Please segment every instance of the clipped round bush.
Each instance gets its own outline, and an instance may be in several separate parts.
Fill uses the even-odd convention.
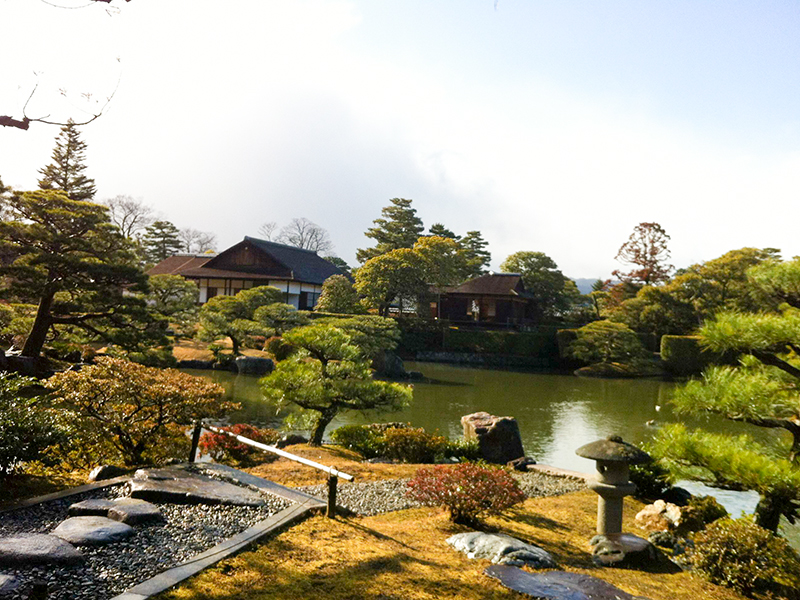
[[[425,505],[446,507],[452,521],[459,524],[475,525],[479,517],[497,514],[510,507],[523,501],[525,497],[516,480],[504,469],[472,463],[464,463],[453,466],[437,466],[418,470],[415,477],[408,482],[408,496]]]
[[[442,454],[448,444],[448,440],[442,436],[427,433],[421,428],[388,428],[383,434],[384,456],[401,462],[422,464],[434,462],[436,456]]]
[[[716,500],[713,496],[693,496],[689,501],[686,507],[682,508],[680,522],[677,528],[678,533],[684,534],[703,530],[710,524],[718,520],[729,516],[728,511],[720,504]]]
[[[331,439],[337,444],[343,447],[354,451],[360,454],[366,459],[374,458],[383,455],[384,449],[382,432],[366,425],[345,425],[334,430],[331,435]]]
[[[748,518],[738,519],[723,518],[716,521],[694,537],[695,546],[691,555],[695,571],[699,573],[713,583],[730,587],[750,597],[755,592],[768,590],[777,586],[787,588],[796,592],[800,589],[800,560],[795,552],[785,540],[760,527]]]
[[[263,349],[272,355],[277,362],[287,359],[296,351],[297,348],[280,336],[272,336],[266,340]]]
[[[270,462],[277,459],[276,455],[258,450],[258,449],[238,441],[230,436],[213,432],[205,432],[201,437],[199,445],[201,451],[210,455],[214,460],[222,462],[233,462],[243,466],[257,462]],[[249,424],[236,424],[221,429],[263,444],[274,445],[280,438],[280,433],[273,429],[265,428],[258,428]]]

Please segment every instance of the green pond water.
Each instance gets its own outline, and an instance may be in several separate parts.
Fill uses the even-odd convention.
[[[462,436],[461,416],[478,411],[517,418],[526,454],[542,463],[583,472],[594,472],[594,462],[578,457],[574,451],[583,444],[617,433],[635,445],[647,441],[662,423],[681,421],[719,432],[743,433],[747,432],[763,439],[780,433],[773,431],[754,431],[755,428],[713,417],[700,422],[677,417],[671,410],[669,400],[676,383],[651,380],[614,380],[583,378],[566,375],[479,369],[444,364],[406,362],[407,370],[421,371],[426,379],[414,383],[414,402],[404,412],[370,414],[344,413],[333,422],[326,434],[342,424],[394,421],[403,421],[454,438]],[[230,421],[275,426],[281,424],[273,410],[264,404],[257,377],[214,371],[186,371],[193,374],[212,378],[226,388],[228,397],[242,404],[242,410],[231,416]],[[751,512],[758,498],[755,493],[741,493],[713,490],[714,495],[737,517],[742,510]],[[702,486],[686,483],[692,493],[708,493]]]

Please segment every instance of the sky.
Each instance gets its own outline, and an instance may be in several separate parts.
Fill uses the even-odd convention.
[[[394,0],[368,1],[314,0],[171,1],[0,0],[0,115],[82,119],[104,106],[102,117],[82,128],[88,175],[96,179],[98,200],[129,194],[177,225],[216,233],[220,250],[257,233],[261,223],[304,217],[329,230],[337,254],[354,266],[356,249],[374,245],[363,234],[393,197],[410,198],[427,228],[438,221],[459,234],[478,229],[489,244],[494,269],[513,251],[546,252],[570,278],[607,278],[616,267],[615,254],[639,222],[658,222],[670,236],[671,263],[680,268],[747,246],[780,248],[787,259],[800,253],[796,224],[800,210],[800,3],[792,1],[628,1]],[[35,189],[40,168],[49,163],[58,127],[33,122],[28,131],[0,127],[0,178],[17,189]]]

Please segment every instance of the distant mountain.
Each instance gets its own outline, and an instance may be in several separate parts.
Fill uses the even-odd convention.
[[[579,290],[582,294],[589,294],[592,290],[592,286],[598,278],[577,278],[572,280],[575,282]]]

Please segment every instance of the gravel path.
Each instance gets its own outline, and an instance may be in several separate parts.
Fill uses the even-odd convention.
[[[49,599],[86,599],[101,600],[112,597],[135,585],[204,551],[289,506],[289,502],[271,495],[264,495],[267,505],[259,507],[157,504],[166,518],[166,523],[135,526],[136,534],[126,541],[99,547],[80,547],[81,551],[87,559],[85,565],[73,567],[35,567],[15,569],[0,569],[0,573],[18,576],[24,583],[16,592],[7,597],[15,600],[27,598],[29,583],[36,579],[48,581]],[[67,517],[67,510],[71,504],[85,499],[104,498],[111,499],[125,495],[125,485],[94,491],[0,515],[0,537],[22,533],[47,533]]]
[[[337,505],[342,506],[360,515],[368,516],[420,506],[420,504],[406,497],[407,483],[408,479],[395,479],[361,483],[339,482],[337,489]],[[583,489],[586,487],[583,481],[570,478],[554,476],[538,472],[516,472],[512,475],[517,479],[526,496],[531,498],[558,495]],[[320,499],[327,500],[327,485],[316,485],[297,488]]]

